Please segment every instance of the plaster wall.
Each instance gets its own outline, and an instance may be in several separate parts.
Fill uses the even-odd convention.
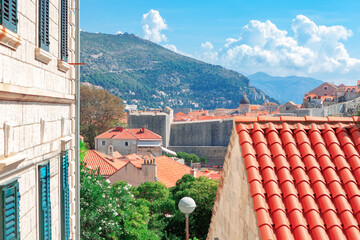
[[[138,187],[141,183],[148,181],[152,181],[151,182],[155,181],[156,173],[156,165],[152,164],[142,166],[142,169],[139,169],[130,163],[129,163],[112,175],[108,177],[109,182],[112,184],[118,181],[125,181],[129,183],[130,185]]]

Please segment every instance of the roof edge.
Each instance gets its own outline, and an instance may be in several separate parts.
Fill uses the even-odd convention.
[[[235,123],[242,123],[263,122],[343,122],[347,123],[354,122],[359,122],[360,124],[360,118],[359,116],[349,117],[338,117],[334,116],[324,117],[314,117],[310,116],[300,117],[292,117],[288,116],[272,117],[260,116],[258,117],[235,117],[234,119]]]

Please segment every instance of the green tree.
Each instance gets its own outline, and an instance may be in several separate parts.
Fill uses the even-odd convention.
[[[80,172],[81,180],[81,239],[89,240],[100,239],[120,239],[146,239],[153,240],[158,239],[155,233],[147,228],[147,224],[149,220],[149,208],[141,202],[137,202],[129,190],[128,184],[124,182],[118,182],[117,184],[111,185],[107,182],[99,175],[95,175],[94,171],[88,169],[82,163]]]
[[[181,198],[186,196],[194,199],[197,206],[193,213],[189,217],[190,232],[190,236],[199,238],[201,240],[206,238],[211,219],[213,206],[215,198],[218,185],[218,181],[209,179],[205,177],[194,178],[193,176],[189,175],[184,175],[171,190],[175,202],[177,205]],[[179,211],[177,207],[176,207],[171,220],[166,229],[166,231],[175,235],[184,237],[184,228],[185,218],[184,214]]]
[[[203,163],[207,163],[207,158],[205,157],[200,157],[200,162]]]
[[[167,238],[164,232],[165,228],[169,224],[170,220],[171,213],[175,211],[175,202],[172,198],[172,195],[168,188],[160,182],[145,182],[138,187],[133,189],[132,191],[137,199],[141,199],[143,204],[149,208],[150,212],[150,219],[148,223],[148,228],[154,231],[160,239],[167,239]]]
[[[90,87],[82,85],[80,91],[81,89],[81,100],[80,129],[81,133],[84,137],[86,142],[89,144],[90,148],[94,148],[94,138],[98,135],[110,129],[117,120],[125,116],[124,110],[124,106],[121,99],[111,94],[107,91],[103,89],[99,89],[95,87]]]

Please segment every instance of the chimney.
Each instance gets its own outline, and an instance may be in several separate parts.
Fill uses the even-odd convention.
[[[357,86],[359,86],[360,88],[360,80],[357,81]]]
[[[119,127],[119,126],[114,129],[121,132],[125,129],[123,127]]]
[[[142,127],[140,132],[143,133],[145,132],[145,127]]]
[[[157,177],[157,166],[155,163],[155,158],[148,160],[144,159],[144,162],[141,167],[141,173],[142,171],[143,180],[140,182],[148,182],[146,181],[152,182],[156,181]]]
[[[191,175],[196,178],[196,171],[198,171],[194,168],[193,167],[190,171],[190,175]]]

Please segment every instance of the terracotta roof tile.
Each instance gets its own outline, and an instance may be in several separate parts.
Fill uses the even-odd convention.
[[[116,139],[130,139],[141,140],[152,139],[161,140],[161,136],[149,130],[145,129],[124,129],[120,127],[116,127],[118,128],[111,129],[97,136],[96,138],[109,139],[109,138]]]
[[[88,150],[83,160],[87,167],[94,170],[99,170],[99,174],[102,175],[108,176],[113,174],[113,173],[117,171],[116,167],[110,162],[111,157],[94,150]]]
[[[325,118],[303,117],[285,117],[275,118],[261,117],[249,119],[242,117],[237,117],[235,122],[248,179],[252,198],[262,239],[360,239],[359,225],[360,221],[360,139],[359,118],[345,118],[331,117]]]

